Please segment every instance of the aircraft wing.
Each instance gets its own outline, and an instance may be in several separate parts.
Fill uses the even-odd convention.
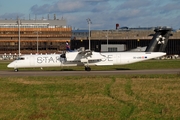
[[[67,61],[79,61],[84,62],[82,61],[86,62],[84,61],[95,60],[101,60],[105,58],[106,57],[102,55],[98,52],[94,52],[89,50],[84,50],[86,51],[79,51],[66,53],[66,57]]]
[[[93,60],[101,60],[107,57],[105,55],[104,57],[101,53],[97,52],[93,52],[89,50],[87,50],[85,51],[79,52],[80,55],[82,55],[82,59]]]
[[[88,50],[84,50],[86,51],[81,51],[77,54],[82,55],[82,57],[87,58],[87,57],[91,57],[92,55],[92,51]]]

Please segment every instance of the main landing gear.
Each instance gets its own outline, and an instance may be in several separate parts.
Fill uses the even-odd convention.
[[[13,70],[16,72],[18,72],[18,69],[16,68]]]
[[[91,71],[91,68],[89,66],[85,66],[85,71]]]
[[[84,64],[85,68],[85,71],[91,71],[91,68],[89,66],[88,59],[84,58],[80,60],[82,61],[81,62]]]

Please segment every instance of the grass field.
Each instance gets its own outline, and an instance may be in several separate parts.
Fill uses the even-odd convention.
[[[166,75],[120,75],[106,76],[108,75],[100,76],[70,76],[62,77],[64,76],[54,77],[34,77],[30,76],[22,77],[0,77],[0,119],[5,120],[27,120],[32,120],[36,119],[43,120],[113,120],[141,119],[139,120],[156,119],[161,120],[168,119],[180,119],[180,74]],[[125,69],[148,69],[180,68],[180,60],[166,60],[160,61],[156,60],[154,61],[149,61],[123,66],[110,66],[105,68],[103,67],[93,67],[98,70],[103,70],[110,69],[108,70]],[[0,70],[9,70],[5,67],[8,63],[4,61],[0,63]],[[82,67],[66,68],[72,70],[85,69]],[[44,70],[58,70],[58,68],[47,68]]]
[[[47,120],[54,119],[52,120],[67,119],[76,119],[80,120],[89,119],[93,120],[95,119],[104,120],[145,119],[143,120],[152,119],[180,119],[180,75],[131,75],[127,76],[123,75],[119,76],[102,76],[70,77],[14,77],[16,78],[8,77],[0,77],[0,119],[4,120],[7,119],[11,120],[14,119],[40,119]]]

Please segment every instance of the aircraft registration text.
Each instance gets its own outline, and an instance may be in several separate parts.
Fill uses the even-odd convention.
[[[148,57],[146,56],[142,56],[138,57],[133,57],[133,59],[146,59]]]

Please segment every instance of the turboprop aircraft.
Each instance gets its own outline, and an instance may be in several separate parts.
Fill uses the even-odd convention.
[[[171,28],[163,27],[158,27],[154,29],[155,33],[151,41],[149,46],[147,47],[145,52],[103,52],[105,53],[90,51],[92,50],[81,50],[70,52],[66,52],[62,54],[46,54],[38,55],[40,54],[32,55],[23,55],[21,56],[16,60],[10,63],[7,67],[10,68],[14,68],[14,72],[15,70],[17,72],[19,68],[32,68],[37,67],[41,68],[46,67],[52,67],[73,66],[85,66],[85,71],[89,71],[91,70],[90,66],[96,65],[95,66],[117,65],[131,64],[132,63],[143,61],[159,57],[166,55],[165,50],[170,34],[170,33],[172,29]]]

